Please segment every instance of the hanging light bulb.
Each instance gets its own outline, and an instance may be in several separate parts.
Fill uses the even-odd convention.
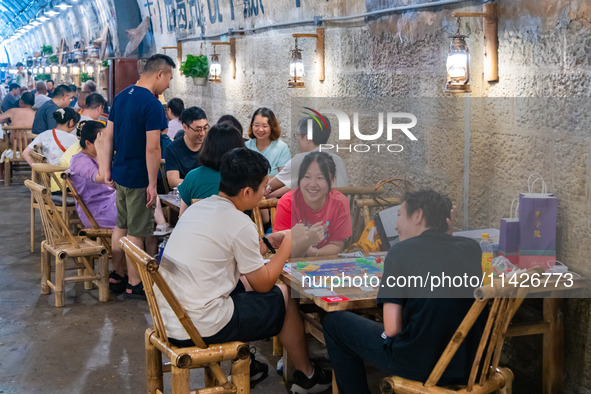
[[[302,61],[302,56],[301,51],[298,47],[298,39],[296,36],[295,41],[295,46],[292,52],[292,59],[290,63],[290,78],[288,82],[288,88],[302,88],[306,86],[302,80],[304,73],[304,65]]]
[[[47,66],[44,68],[45,73],[48,74],[51,72],[51,67]]]
[[[460,34],[460,18],[458,18],[458,26],[456,34],[452,36],[452,40],[450,44],[450,48],[446,64],[447,73],[446,92],[454,92],[458,93],[465,92],[471,92],[469,83],[470,79],[470,55],[468,46],[465,40],[466,36]]]
[[[68,70],[67,66],[61,66],[61,73],[63,74],[67,74]]]
[[[58,65],[53,65],[51,68],[51,70],[53,74],[57,74],[59,72],[59,68]]]
[[[37,68],[33,68],[32,72],[34,73],[32,74],[38,74],[38,69]]]
[[[72,74],[75,75],[79,75],[80,73],[80,67],[78,66],[73,66],[72,69]]]
[[[86,71],[91,77],[94,73],[94,67],[90,64],[86,66]]]
[[[214,83],[220,83],[222,82],[221,77],[221,66],[219,62],[219,57],[217,53],[215,51],[215,44],[214,46],[214,52],[211,57],[211,62],[209,70],[209,82]]]

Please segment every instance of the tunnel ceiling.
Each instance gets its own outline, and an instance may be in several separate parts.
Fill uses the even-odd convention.
[[[19,28],[26,25],[38,16],[39,12],[52,5],[57,5],[62,3],[61,1],[53,2],[56,4],[50,4],[50,0],[0,0],[0,41],[7,39],[11,35]],[[68,1],[64,1],[65,3],[69,3]]]

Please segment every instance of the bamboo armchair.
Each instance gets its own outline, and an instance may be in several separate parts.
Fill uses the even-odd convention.
[[[106,250],[103,246],[84,237],[74,237],[53,202],[47,188],[27,179],[24,184],[30,189],[33,196],[38,204],[46,239],[41,244],[41,294],[49,294],[52,289],[55,293],[55,307],[63,307],[65,300],[65,282],[85,282],[85,289],[91,289],[93,282],[99,289],[99,301],[104,302],[109,301],[108,268]],[[51,282],[51,261],[50,254],[55,257],[55,280]],[[77,275],[66,277],[65,272],[73,269],[77,269]],[[66,266],[66,262],[71,259],[75,265]],[[94,258],[98,260],[96,272],[93,264]]]
[[[140,274],[142,280],[154,326],[145,331],[145,345],[147,369],[147,386],[149,394],[163,393],[163,372],[172,372],[172,394],[189,393],[211,394],[218,393],[233,393],[248,394],[250,390],[250,358],[248,346],[241,342],[231,342],[207,346],[198,331],[162,276],[159,271],[159,264],[150,256],[130,241],[127,237],[123,237],[120,242],[126,255]],[[153,288],[156,285],[174,312],[194,343],[194,347],[179,348],[170,344],[155,295]],[[190,391],[190,370],[194,368],[205,368],[205,378],[206,388]],[[230,382],[222,371],[219,362],[227,360],[232,360],[232,381]],[[169,363],[162,364],[162,354],[170,359]]]
[[[276,213],[276,208],[279,200],[277,198],[273,198],[267,199],[263,198],[259,203],[259,205],[252,210],[251,216],[257,228],[260,237],[263,237],[265,234],[264,229],[264,225],[261,212],[261,209],[269,209],[271,224],[273,227]]]
[[[476,290],[474,303],[449,342],[446,348],[425,383],[410,380],[395,376],[386,378],[382,381],[381,390],[383,394],[400,393],[410,394],[425,393],[439,394],[450,393],[468,393],[479,394],[496,392],[504,394],[511,394],[514,375],[510,369],[499,367],[499,362],[504,341],[509,324],[523,301],[528,289],[524,288],[517,289],[510,287],[501,288],[500,284],[494,287],[489,285]],[[439,380],[461,344],[476,321],[485,308],[489,304],[488,316],[478,348],[472,366],[467,385],[463,386],[446,387],[436,386]],[[535,272],[544,272],[539,268],[528,269],[529,277]]]
[[[61,177],[63,179],[63,183],[66,188],[70,190],[72,196],[76,203],[82,210],[91,224],[91,228],[84,228],[80,230],[79,235],[88,237],[94,240],[99,239],[110,255],[112,254],[111,244],[110,240],[112,235],[113,230],[109,228],[100,228],[100,227],[89,210],[87,206],[80,196],[71,180],[69,172],[62,172]]]
[[[67,189],[63,183],[59,179],[57,174],[66,170],[66,167],[55,166],[47,163],[42,160],[38,164],[39,154],[33,154],[32,156],[36,162],[32,164],[32,178],[33,182],[40,183],[50,191],[52,179],[58,185],[61,191],[61,196],[50,194],[50,197],[61,213],[66,226],[70,227],[70,217],[73,215],[77,217],[74,200],[67,195]],[[31,195],[30,218],[30,231],[31,253],[35,252],[35,209],[39,209],[39,203]]]
[[[5,157],[4,161],[5,165],[4,170],[5,186],[10,186],[12,181],[12,171],[18,170],[19,171],[30,171],[30,168],[23,156],[23,150],[27,147],[32,136],[31,133],[31,129],[19,128],[12,126],[3,126],[3,130],[6,132],[10,132],[10,137],[8,140],[9,147],[13,152],[13,158]]]

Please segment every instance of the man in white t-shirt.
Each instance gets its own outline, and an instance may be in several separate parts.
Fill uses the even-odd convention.
[[[277,335],[293,360],[296,370],[294,374],[294,388],[300,393],[318,392],[331,386],[331,376],[325,371],[310,362],[302,322],[297,303],[285,285],[275,285],[291,252],[291,231],[275,233],[269,236],[269,242],[279,248],[268,264],[264,264],[261,252],[267,252],[267,247],[259,238],[255,225],[243,211],[252,209],[257,206],[263,195],[268,178],[269,163],[260,153],[244,148],[237,148],[226,154],[222,160],[220,171],[221,180],[218,194],[191,205],[180,218],[164,250],[160,267],[160,271],[207,344],[235,341],[256,341]],[[160,292],[156,291],[164,323],[171,342],[178,346],[192,346],[191,340]],[[264,377],[269,368],[265,366]]]
[[[292,189],[297,182],[299,169],[304,158],[308,153],[319,150],[319,146],[327,143],[330,135],[331,129],[330,121],[325,117],[326,125],[327,130],[323,130],[318,123],[314,121],[311,117],[307,117],[300,120],[298,124],[298,131],[295,135],[300,153],[296,154],[277,175],[269,180],[267,191],[267,198],[275,197],[279,198]],[[349,184],[345,166],[341,157],[329,152],[335,163],[336,169],[336,178],[333,187],[347,187]],[[309,122],[312,126],[312,140],[308,139],[307,132]]]

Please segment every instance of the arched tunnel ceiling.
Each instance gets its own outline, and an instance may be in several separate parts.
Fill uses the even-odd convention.
[[[39,11],[48,4],[48,1],[38,0],[0,0],[0,41],[7,38],[19,28],[27,24],[36,17]]]

